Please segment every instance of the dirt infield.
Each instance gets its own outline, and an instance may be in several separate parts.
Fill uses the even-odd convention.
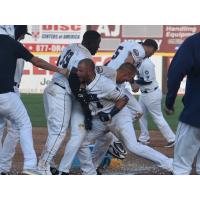
[[[157,167],[156,167],[154,163],[150,161],[129,153],[128,154],[126,158],[123,162],[119,160],[115,159],[113,159],[108,169],[104,171],[104,174],[170,174],[170,173],[162,170]],[[170,157],[173,157],[173,148],[165,148],[163,147],[166,142],[159,132],[153,131],[149,134],[151,135],[151,139],[150,146],[163,153]],[[45,128],[33,128],[33,135],[34,143],[37,155],[39,157],[43,147],[46,141],[47,133],[47,129]],[[12,172],[20,172],[22,168],[23,162],[22,151],[21,153],[20,145],[18,145],[17,147],[16,156],[15,154],[12,170]],[[56,161],[58,164],[63,154],[65,145],[70,135],[69,133],[56,157]],[[79,172],[75,170],[74,174],[79,173]]]

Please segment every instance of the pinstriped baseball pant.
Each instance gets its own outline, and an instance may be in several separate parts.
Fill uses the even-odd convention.
[[[200,128],[194,127],[180,121],[177,128],[175,144],[174,153],[173,171],[175,175],[186,175],[190,174],[195,157],[197,157],[196,162],[196,170],[197,174],[200,174]]]
[[[62,143],[66,134],[69,123],[71,112],[71,97],[67,92],[67,91],[59,86],[52,83],[51,83],[45,88],[43,97],[44,103],[45,113],[47,121],[48,134],[46,143],[44,147],[38,163],[38,169],[45,172],[43,173],[45,174],[50,174],[50,164],[53,158],[56,154]]]

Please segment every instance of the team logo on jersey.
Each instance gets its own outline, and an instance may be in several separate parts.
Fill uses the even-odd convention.
[[[137,49],[133,49],[133,52],[135,56],[139,56],[139,51]]]
[[[96,66],[96,69],[97,73],[101,74],[103,71],[103,70],[102,66]]]
[[[147,71],[146,69],[145,74],[148,75],[149,73],[148,69]]]

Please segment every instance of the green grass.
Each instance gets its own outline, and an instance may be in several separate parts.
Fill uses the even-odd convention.
[[[46,121],[44,111],[43,98],[42,94],[22,94],[22,99],[26,107],[32,122],[33,127],[46,127]],[[175,115],[168,116],[164,114],[165,119],[166,119],[170,126],[175,131],[178,123],[178,118],[181,111],[183,107],[182,104],[181,99],[183,98],[180,96],[178,96],[176,100],[175,109],[176,110]],[[157,130],[157,128],[155,124],[153,122],[150,116],[149,117],[149,130]],[[138,130],[139,128],[138,124],[136,124],[136,129]],[[164,105],[164,99],[163,97],[162,105]]]
[[[183,108],[182,100],[182,96],[177,96],[175,104],[175,114],[173,115],[166,115],[164,111],[163,112],[164,117],[172,129],[175,131],[177,127],[178,123],[179,116]],[[148,117],[148,129],[151,130],[158,130],[157,126],[155,124],[152,119],[150,115]],[[162,109],[164,106],[165,96],[163,94],[162,105]],[[140,130],[139,125],[137,122],[136,126],[136,130]]]
[[[34,127],[45,127],[46,125],[46,120],[44,111],[43,96],[42,94],[22,94],[21,96],[23,101],[25,105],[29,115],[31,119],[32,125]]]

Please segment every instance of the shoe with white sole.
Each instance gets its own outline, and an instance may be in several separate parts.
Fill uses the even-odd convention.
[[[173,158],[169,158],[167,164],[163,165],[160,165],[159,167],[168,171],[172,173],[173,173]]]
[[[25,169],[22,171],[22,175],[41,175],[37,169]]]
[[[174,147],[175,143],[175,141],[171,141],[173,142],[169,142],[163,147],[168,148]]]
[[[146,140],[147,141],[139,140],[138,138],[138,142],[144,145],[146,145],[150,144],[150,139]]]
[[[41,168],[38,167],[37,170],[40,175],[52,175],[51,171],[49,170],[51,169]]]

